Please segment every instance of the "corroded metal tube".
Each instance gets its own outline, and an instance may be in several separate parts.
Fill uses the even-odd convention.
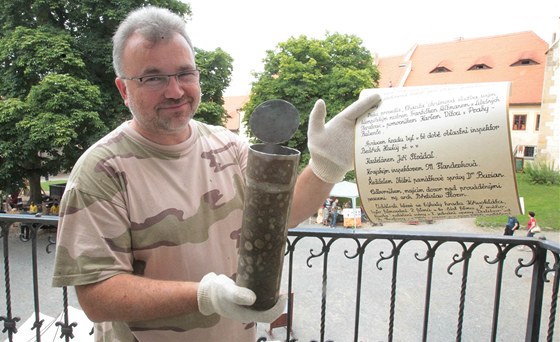
[[[244,211],[243,215],[236,282],[240,286],[246,287],[254,291],[257,297],[256,301],[251,307],[256,310],[265,310],[271,308],[278,300],[287,235],[287,226],[296,178],[300,155],[298,150],[274,144],[255,144],[250,147],[246,175],[246,185]]]

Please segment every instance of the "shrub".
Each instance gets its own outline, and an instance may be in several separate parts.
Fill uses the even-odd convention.
[[[560,184],[560,170],[555,170],[554,163],[548,163],[544,161],[539,161],[532,163],[528,164],[524,171],[527,175],[530,183],[535,184],[555,185]]]

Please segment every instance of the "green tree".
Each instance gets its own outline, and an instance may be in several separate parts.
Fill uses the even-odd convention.
[[[21,186],[24,178],[29,181],[30,201],[41,203],[40,177],[45,175],[57,173],[64,170],[69,170],[83,151],[107,131],[96,110],[101,103],[100,90],[88,81],[61,74],[49,74],[37,85],[33,86],[25,99],[12,98],[0,102],[0,124],[2,128],[0,134],[1,158],[0,174],[7,175],[0,179],[3,188],[13,190],[13,186]]]
[[[80,154],[102,134],[130,118],[130,113],[124,105],[119,93],[114,84],[115,75],[112,66],[112,36],[121,20],[132,10],[141,6],[152,5],[164,7],[188,19],[191,14],[190,5],[176,0],[122,0],[118,1],[96,0],[67,1],[63,0],[28,0],[14,1],[0,0],[0,122],[2,129],[0,133],[0,189],[9,192],[21,186],[26,179],[30,182],[31,200],[38,201],[40,194],[40,177],[63,171],[69,171]],[[232,58],[223,51],[208,52],[200,50],[197,62],[204,70],[201,77],[201,84],[209,89],[205,93],[198,118],[208,123],[222,124],[226,115],[223,105],[222,92],[229,84],[232,66]]]
[[[18,163],[19,157],[19,151],[14,142],[18,141],[19,137],[17,132],[14,128],[24,110],[24,105],[19,99],[10,99],[5,101],[0,101],[0,128],[0,155],[0,199],[3,199],[1,195],[17,194],[24,185],[24,179],[22,178]]]
[[[20,26],[9,32],[5,33],[0,41],[0,86],[2,98],[0,102],[0,121],[2,128],[0,135],[1,181],[0,188],[12,191],[26,180],[29,182],[30,200],[39,203],[41,199],[40,177],[69,169],[83,151],[92,137],[97,137],[106,130],[99,117],[97,110],[101,103],[99,89],[84,78],[87,74],[85,64],[75,47],[74,40],[69,34],[49,26],[42,26],[34,29]]]
[[[45,75],[56,73],[69,73],[83,78],[87,75],[84,63],[80,54],[76,49],[73,38],[65,32],[47,26],[43,26],[36,29],[18,27],[6,34],[0,41],[0,60],[2,64],[0,68],[0,83],[1,95],[6,98],[24,98],[33,86],[39,83]]]
[[[334,34],[327,33],[325,40],[311,39],[301,35],[298,39],[293,37],[284,42],[277,45],[276,49],[267,51],[264,61],[264,72],[254,74],[257,80],[253,85],[250,99],[243,109],[245,110],[244,122],[248,123],[251,114],[260,103],[272,99],[283,99],[293,104],[300,113],[300,124],[299,128],[287,145],[302,152],[302,156],[300,166],[307,165],[309,158],[309,153],[307,149],[307,130],[310,112],[317,99],[323,99],[327,106],[327,121],[357,99],[361,90],[378,86],[379,75],[371,54],[362,44],[362,40],[354,35]]]
[[[227,117],[227,113],[224,107],[223,93],[231,81],[231,76],[233,68],[233,58],[219,47],[214,51],[206,51],[195,47],[197,67],[201,70],[200,80],[202,92],[202,101],[196,115],[197,120],[212,124],[224,125]]]

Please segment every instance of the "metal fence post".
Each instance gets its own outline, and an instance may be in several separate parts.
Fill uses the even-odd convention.
[[[534,249],[535,262],[533,266],[533,270],[528,314],[526,334],[526,342],[538,342],[543,302],[544,286],[546,263],[546,249],[540,247],[540,245],[535,245],[530,247]]]

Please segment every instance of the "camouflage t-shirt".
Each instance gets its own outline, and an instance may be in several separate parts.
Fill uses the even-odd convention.
[[[247,161],[248,145],[236,135],[221,127],[210,126],[191,120],[190,126],[192,134],[188,140],[178,145],[164,146],[148,141],[131,128],[127,121],[87,150],[76,164],[69,178],[60,208],[61,218],[59,224],[53,286],[82,285],[101,281],[122,273],[132,273],[154,279],[198,281],[209,272],[234,276],[237,266],[238,236],[241,228],[245,169]],[[136,322],[107,322],[96,325],[96,341],[255,341],[254,323],[244,324],[215,315],[207,316],[197,313],[159,320]]]

